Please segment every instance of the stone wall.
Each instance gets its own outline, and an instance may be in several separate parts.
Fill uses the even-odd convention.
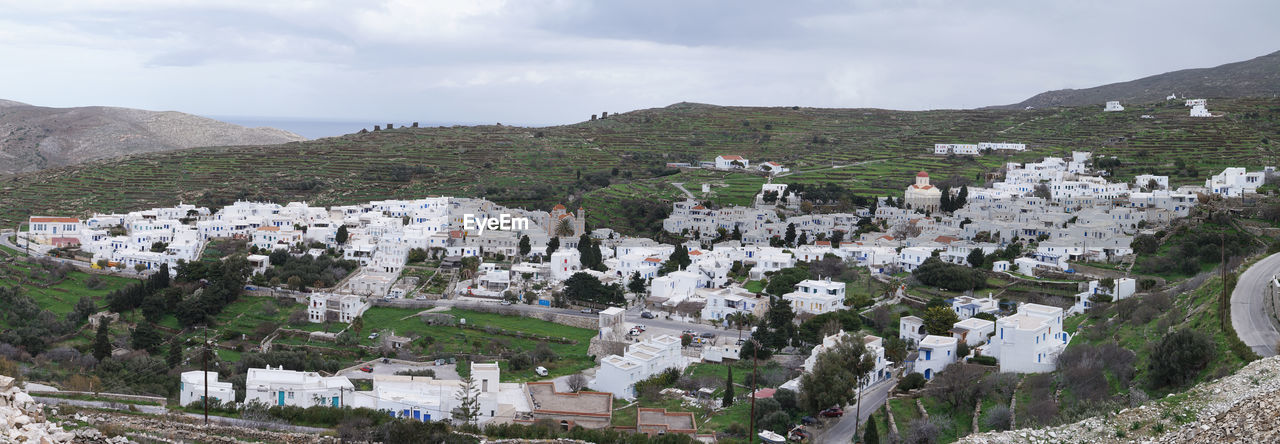
[[[598,337],[593,337],[589,344],[588,355],[593,356],[597,363],[604,357],[611,355],[623,355],[629,342],[621,341],[611,341],[602,339]]]

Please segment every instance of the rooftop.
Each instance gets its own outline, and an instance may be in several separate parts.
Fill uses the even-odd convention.
[[[613,396],[609,393],[586,391],[575,393],[565,393],[556,391],[552,382],[533,382],[526,385],[533,403],[535,412],[548,413],[555,413],[602,417],[611,418]]]

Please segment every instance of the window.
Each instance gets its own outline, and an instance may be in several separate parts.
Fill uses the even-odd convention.
[[[288,392],[288,397],[289,399],[293,399],[294,397],[294,392]]]

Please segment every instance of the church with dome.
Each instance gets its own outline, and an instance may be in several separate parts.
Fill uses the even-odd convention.
[[[921,171],[916,176],[915,183],[907,188],[904,195],[905,201],[907,208],[933,212],[938,210],[941,202],[941,192],[937,187],[930,185],[928,172]]]

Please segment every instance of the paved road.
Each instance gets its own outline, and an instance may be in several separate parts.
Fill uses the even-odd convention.
[[[685,194],[686,194],[689,199],[697,199],[695,195],[685,188],[684,189],[683,183],[670,183],[677,188]]]
[[[1241,274],[1231,296],[1231,311],[1232,325],[1240,339],[1262,357],[1276,356],[1276,344],[1280,342],[1280,335],[1271,319],[1271,315],[1264,304],[1265,299],[1270,296],[1272,290],[1269,286],[1276,275],[1280,273],[1280,254],[1274,254],[1259,261],[1250,267]]]
[[[833,443],[847,443],[852,441],[856,432],[854,416],[855,406],[848,406],[843,409],[846,413],[838,423],[823,429],[816,429],[822,433],[814,442]],[[861,405],[858,425],[865,425],[870,415],[882,406],[887,400],[890,390],[896,385],[897,379],[893,378],[874,385],[863,392],[863,398],[860,402],[867,405]]]

